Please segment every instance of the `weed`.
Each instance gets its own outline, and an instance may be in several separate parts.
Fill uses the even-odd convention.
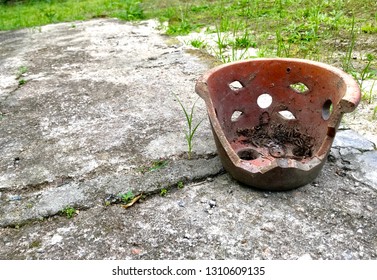
[[[374,103],[373,102],[374,97],[373,92],[374,87],[376,82],[376,80],[374,80],[371,87],[368,91],[364,91],[364,89],[362,89],[363,95],[362,94],[362,99],[367,101],[370,104]]]
[[[169,161],[167,160],[157,160],[152,163],[152,165],[149,169],[149,171],[153,171],[164,168],[165,167],[166,167]]]
[[[118,195],[123,203],[127,204],[128,203],[133,199],[134,199],[135,196],[132,191],[128,191],[127,193],[121,194]]]
[[[183,105],[178,96],[174,94],[174,95],[179,103],[184,113],[186,119],[187,125],[187,131],[185,134],[185,138],[187,142],[188,148],[188,159],[191,159],[192,154],[193,140],[195,134],[197,130],[197,129],[203,120],[202,120],[195,125],[193,123],[193,116],[196,103],[196,100],[194,103],[191,108],[190,113],[189,113]]]
[[[371,70],[370,68],[371,64],[375,58],[374,55],[370,54],[368,54],[367,57],[367,64],[362,70],[360,74],[360,88],[363,88],[363,82],[368,79],[374,78],[376,76],[376,72]]]
[[[377,32],[377,26],[375,26],[372,24],[367,24],[369,25],[365,25],[361,27],[361,31],[368,34],[376,34]]]
[[[24,79],[20,79],[18,84],[20,85],[18,86],[21,86],[25,84],[26,84],[27,81]]]
[[[74,207],[68,206],[66,206],[61,212],[61,214],[66,216],[69,220],[70,219],[77,213],[77,211]]]
[[[125,7],[119,11],[114,13],[113,15],[118,18],[120,19],[129,21],[130,20],[136,20],[143,19],[145,18],[143,9],[141,3],[137,1],[130,0],[126,0],[125,2],[124,0],[125,6]]]
[[[28,67],[24,66],[20,66],[17,71],[16,78],[17,79],[21,78],[23,74],[24,76],[25,72],[26,74],[28,70]]]
[[[168,165],[169,161],[167,160],[155,160],[157,161],[153,161],[150,165],[145,165],[138,168],[138,172],[139,171],[144,174],[144,173],[158,170],[164,168]]]
[[[164,197],[165,196],[167,195],[168,191],[166,188],[162,188],[160,191],[160,196]]]
[[[26,84],[27,81],[26,80],[21,77],[23,77],[26,72],[27,74],[28,68],[25,66],[20,66],[17,71],[16,76],[16,80],[18,80],[18,85],[21,86],[25,84]]]
[[[186,11],[181,8],[179,14],[175,12],[172,13],[174,14],[170,16],[167,29],[166,34],[171,35],[186,35],[198,27],[198,26],[187,20]]]
[[[196,39],[190,41],[191,46],[195,47],[196,48],[202,49],[206,47],[206,44],[204,40]]]
[[[354,17],[353,15],[352,20],[350,35],[350,41],[345,57],[344,56],[342,63],[344,64],[342,65],[343,69],[347,72],[349,72],[351,71],[353,67],[351,62],[352,60],[352,56],[355,45],[356,38],[355,21],[355,15]]]
[[[276,33],[276,44],[277,48],[276,51],[276,55],[279,57],[289,57],[289,46],[286,45],[283,39],[282,32],[281,30],[277,30]]]
[[[217,46],[217,51],[215,51],[217,57],[224,62],[226,62],[224,58],[225,58],[224,53],[227,46],[226,39],[226,38],[222,33],[220,29],[220,27],[216,26],[216,38],[215,42]]]
[[[249,32],[245,32],[244,35],[240,36],[241,37],[236,37],[232,45],[235,49],[247,49],[251,47],[255,48],[256,47],[256,43],[254,42],[252,38],[248,33]]]
[[[183,189],[184,187],[184,182],[183,181],[179,181],[177,184],[178,189]]]

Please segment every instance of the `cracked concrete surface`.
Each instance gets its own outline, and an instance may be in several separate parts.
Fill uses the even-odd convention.
[[[0,220],[0,259],[281,259],[377,259],[377,175],[375,170],[377,154],[375,145],[351,130],[339,130],[327,163],[314,183],[289,192],[262,192],[239,184],[225,173],[218,159],[202,99],[196,103],[195,122],[203,119],[194,141],[195,158],[187,160],[184,135],[185,119],[174,93],[188,108],[198,99],[193,89],[197,77],[214,64],[187,52],[183,46],[160,34],[153,20],[131,24],[109,19],[43,26],[40,30],[30,29],[0,33]],[[146,195],[128,210],[116,203],[105,206],[106,197],[129,191]],[[60,214],[66,205],[80,209],[71,220]],[[151,168],[155,162],[164,162],[162,168]],[[159,196],[160,189],[168,189],[167,196]]]

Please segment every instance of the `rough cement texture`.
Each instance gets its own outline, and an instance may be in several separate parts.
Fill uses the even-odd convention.
[[[133,24],[101,19],[84,22],[50,25],[39,28],[0,33],[0,227],[0,259],[274,259],[377,259],[377,175],[375,170],[377,155],[374,144],[366,140],[352,130],[339,131],[327,162],[318,178],[313,183],[289,192],[262,192],[239,184],[224,172],[218,159],[202,99],[196,103],[195,121],[204,120],[194,138],[194,159],[187,159],[184,135],[186,121],[174,94],[189,108],[197,99],[194,89],[196,78],[211,66],[210,62],[188,53],[181,45],[161,35],[152,20]],[[116,195],[129,192],[145,195],[131,207],[124,209]],[[60,213],[68,205],[80,210],[70,220]],[[159,196],[162,189],[168,191],[166,196]]]

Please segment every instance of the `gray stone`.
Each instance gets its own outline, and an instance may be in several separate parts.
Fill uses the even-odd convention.
[[[376,147],[374,143],[366,139],[362,136],[356,132],[352,130],[339,130],[336,134],[333,144],[333,147],[350,148],[356,149],[360,151],[371,151],[376,149]]]
[[[358,171],[356,171],[353,173],[356,178],[361,181],[367,182],[369,184],[377,190],[377,151],[371,151],[367,152],[364,152],[366,153],[356,155],[355,159],[358,163],[360,167]]]
[[[212,208],[216,206],[216,201],[214,200],[209,200],[208,203],[211,209]]]

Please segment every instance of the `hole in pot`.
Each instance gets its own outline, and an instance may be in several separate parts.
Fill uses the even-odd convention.
[[[286,72],[289,73],[291,72],[291,68],[287,67]]]
[[[231,122],[235,122],[239,120],[239,119],[243,114],[243,112],[241,111],[236,111],[238,110],[234,111],[231,117]]]
[[[304,83],[298,82],[300,83],[296,83],[289,85],[291,86],[289,87],[295,91],[300,94],[304,94],[308,92],[309,90],[309,89]]]
[[[333,106],[332,101],[328,99],[329,100],[326,100],[323,106],[322,111],[322,117],[324,120],[328,120],[330,117],[333,110]]]
[[[284,119],[291,120],[295,120],[296,118],[291,111],[285,110],[281,111],[278,112],[278,113],[280,116],[281,117]]]
[[[234,90],[235,91],[239,90],[243,88],[243,85],[238,81],[233,81],[233,82],[229,84],[230,89]]]
[[[237,152],[238,157],[243,160],[254,160],[260,157],[260,155],[256,150],[252,149],[244,149]]]
[[[272,97],[271,95],[267,93],[262,93],[257,99],[257,103],[260,108],[264,109],[269,107],[272,103]]]

